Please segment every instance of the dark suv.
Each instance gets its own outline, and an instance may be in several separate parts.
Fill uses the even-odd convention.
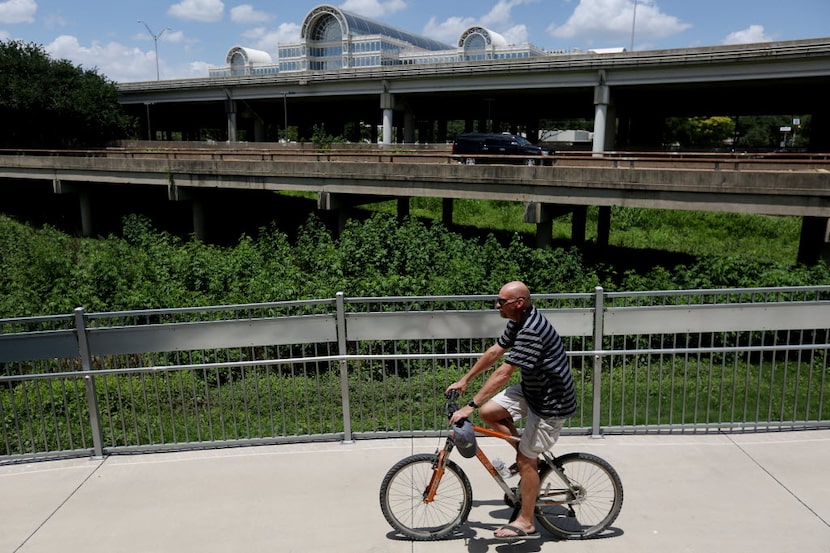
[[[539,165],[543,160],[537,156],[552,155],[550,150],[531,143],[526,139],[520,136],[506,133],[464,133],[459,135],[453,143],[452,155],[460,157],[461,161],[469,165],[480,163],[497,163],[506,161],[488,156],[536,156],[532,157],[510,159],[509,161],[529,165]]]

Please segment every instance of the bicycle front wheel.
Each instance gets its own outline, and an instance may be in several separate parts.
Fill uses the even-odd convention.
[[[554,468],[545,465],[540,472],[541,487],[536,513],[537,518],[543,527],[559,537],[567,539],[581,539],[597,535],[607,529],[617,517],[622,507],[623,495],[622,483],[615,469],[605,459],[586,453],[570,453],[557,458],[555,462],[565,475],[566,483]]]
[[[437,540],[451,536],[458,527],[465,522],[472,505],[472,488],[466,475],[453,461],[447,460],[442,477],[433,501],[425,502],[425,496],[435,472],[433,468],[436,458],[435,454],[417,454],[401,460],[388,471],[382,482],[380,490],[380,504],[384,517],[394,528],[412,540]]]

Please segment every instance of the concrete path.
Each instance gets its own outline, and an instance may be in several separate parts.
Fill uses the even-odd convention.
[[[716,435],[613,436],[598,440],[587,437],[562,437],[555,452],[588,451],[610,460],[621,476],[626,494],[623,507],[610,538],[561,542],[543,531],[543,540],[508,544],[491,540],[493,531],[511,512],[501,501],[501,492],[475,459],[455,458],[471,479],[475,502],[460,539],[437,542],[411,542],[397,538],[381,514],[377,498],[381,479],[394,462],[415,452],[433,452],[440,442],[436,439],[358,441],[353,444],[304,444],[111,457],[101,460],[80,459],[0,466],[0,553],[197,553],[322,552],[353,553],[533,552],[544,551],[616,553],[830,553],[830,486],[826,472],[830,461],[830,430],[760,434]],[[510,457],[510,448],[504,442],[483,438],[480,443],[490,457]]]

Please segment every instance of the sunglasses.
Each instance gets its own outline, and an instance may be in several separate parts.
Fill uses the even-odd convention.
[[[500,308],[504,306],[505,305],[512,303],[519,300],[519,299],[523,299],[525,298],[521,297],[510,299],[498,297],[496,301],[496,305]]]

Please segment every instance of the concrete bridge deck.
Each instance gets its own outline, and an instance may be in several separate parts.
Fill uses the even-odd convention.
[[[829,255],[828,222],[830,218],[830,153],[796,156],[612,153],[597,157],[572,153],[540,158],[544,166],[522,166],[499,164],[462,165],[446,151],[392,152],[384,149],[313,152],[301,147],[288,149],[220,148],[182,149],[161,147],[69,152],[0,152],[0,181],[45,181],[56,194],[78,194],[83,235],[93,235],[93,197],[104,188],[133,187],[148,197],[166,197],[173,202],[188,202],[192,208],[193,232],[202,240],[207,234],[206,209],[211,193],[224,189],[238,195],[276,191],[298,191],[316,194],[319,210],[336,212],[341,226],[345,224],[350,206],[397,199],[400,216],[407,216],[411,196],[443,198],[443,223],[451,225],[453,199],[475,199],[523,202],[525,209],[523,222],[537,224],[537,245],[549,246],[552,219],[572,212],[572,237],[575,242],[584,241],[587,207],[599,206],[598,244],[608,244],[612,206],[793,216],[803,217],[798,259],[807,264]]]
[[[413,453],[434,451],[440,440],[429,438],[287,445],[56,461],[0,466],[0,551],[11,553],[110,553],[115,551],[141,553],[314,552],[529,552],[550,551],[614,553],[827,553],[830,542],[830,498],[825,471],[830,454],[830,430],[760,434],[615,436],[598,439],[566,436],[554,447],[556,452],[589,451],[610,460],[622,477],[625,495],[622,512],[607,538],[561,543],[542,530],[542,540],[506,544],[492,540],[492,532],[511,512],[501,501],[501,493],[475,459],[456,458],[473,482],[474,506],[460,539],[436,542],[409,542],[396,536],[382,516],[377,500],[381,479],[393,462]],[[489,456],[509,457],[509,445],[484,437],[482,444]]]

